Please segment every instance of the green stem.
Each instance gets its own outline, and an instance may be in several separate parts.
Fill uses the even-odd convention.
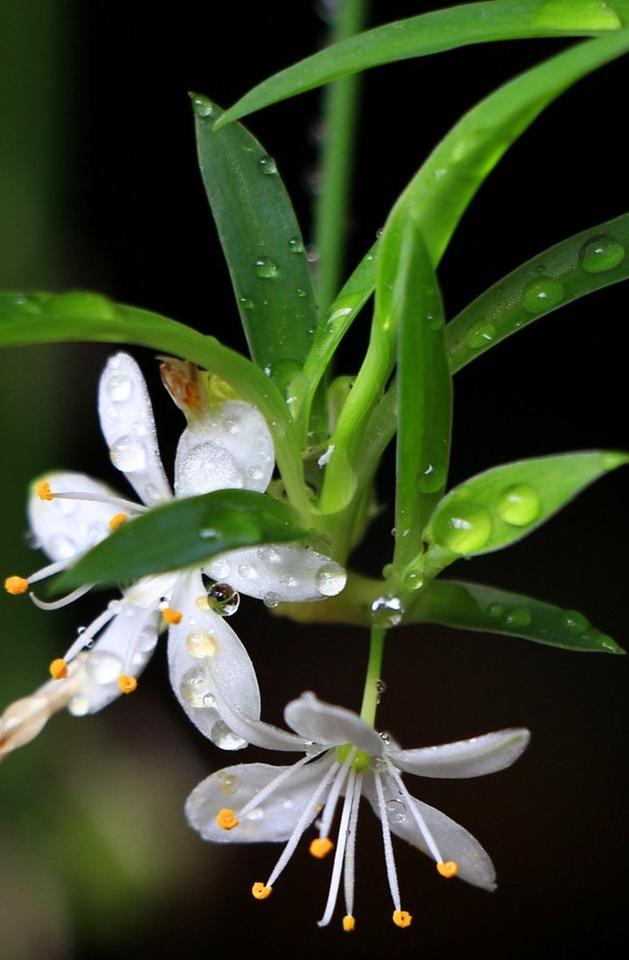
[[[378,680],[380,679],[386,629],[380,626],[372,625],[371,629],[370,646],[360,718],[370,725],[374,727],[376,711],[379,700]]]
[[[346,234],[344,227],[347,212],[350,183],[349,174],[353,159],[360,78],[356,75],[338,81],[328,86],[324,95],[323,110],[324,138],[321,156],[322,189],[315,206],[314,244],[319,254],[320,269],[319,282],[319,305],[322,313],[327,309],[339,288]],[[331,45],[362,31],[366,18],[367,0],[342,0],[331,31]]]

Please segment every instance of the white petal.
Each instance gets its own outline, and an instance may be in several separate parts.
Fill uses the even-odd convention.
[[[153,575],[144,577],[132,584],[125,592],[125,600],[143,607],[156,607],[162,598],[168,598],[179,576],[178,572],[169,572],[161,574]]]
[[[528,744],[530,737],[529,731],[523,728],[514,728],[494,732],[469,739],[426,748],[406,750],[388,750],[387,754],[396,767],[406,772],[421,776],[443,778],[469,778],[496,772],[510,766],[522,753]]]
[[[72,559],[102,540],[111,532],[107,524],[117,511],[113,505],[89,501],[59,499],[43,500],[33,492],[29,495],[28,508],[29,523],[37,542],[53,561]],[[117,493],[107,486],[81,473],[66,471],[49,473],[37,479],[50,484],[52,492],[81,492],[99,496],[118,497]]]
[[[240,488],[262,492],[266,490],[274,470],[274,449],[270,432],[263,417],[252,404],[231,400],[213,406],[209,413],[184,430],[178,445],[175,466],[175,491],[177,497],[191,496],[228,488]]]
[[[288,767],[259,763],[241,764],[218,771],[197,785],[186,801],[185,812],[189,823],[204,839],[219,843],[285,841],[289,838],[310,798],[334,760],[327,756],[298,769],[257,807],[253,808],[234,829],[228,831],[217,826],[215,818],[220,808],[231,808],[238,812],[269,783]],[[314,808],[311,820],[318,814]]]
[[[240,593],[260,599],[266,599],[268,603],[313,601],[336,595],[345,587],[346,574],[343,568],[326,556],[299,545],[268,544],[261,547],[246,547],[226,552],[211,562],[206,569],[207,575],[217,580],[225,580]]]
[[[445,861],[455,861],[459,866],[458,877],[474,885],[490,891],[495,889],[495,871],[490,858],[478,841],[464,828],[436,809],[414,798],[410,797],[434,838]],[[423,853],[430,855],[418,826],[411,812],[407,810],[401,813],[397,809],[389,814],[388,820],[391,831],[418,848]],[[377,816],[378,807],[375,787],[372,776],[364,774],[363,791],[368,798]],[[385,793],[385,800],[399,800],[399,794],[395,785],[391,778],[387,778],[390,796]]]
[[[223,698],[217,689],[215,696],[218,711],[231,730],[242,739],[253,745],[272,750],[293,752],[304,751],[308,746],[306,741],[292,733],[260,720],[248,717]]]
[[[172,594],[170,606],[183,614],[181,622],[169,628],[168,652],[171,683],[181,705],[199,730],[224,749],[239,749],[246,745],[246,741],[232,732],[222,718],[217,697],[232,705],[250,719],[258,720],[260,715],[260,697],[256,676],[250,658],[235,632],[223,618],[210,609],[197,606],[196,600],[207,597],[199,572],[180,575]]]
[[[138,365],[128,354],[121,352],[109,359],[100,378],[98,396],[98,406],[101,428],[108,445],[112,462],[125,475],[144,503],[151,505],[171,498],[172,494],[161,462],[152,407],[144,378]]]
[[[125,672],[137,678],[142,673],[151,657],[158,639],[159,616],[157,611],[143,608],[123,601],[120,606],[120,611],[102,633],[91,650],[87,652],[83,668],[83,675],[76,695],[69,705],[70,711],[76,715],[92,714],[101,710],[122,694],[117,679]]]
[[[286,723],[307,741],[331,746],[349,743],[373,756],[382,756],[385,744],[378,734],[352,711],[318,700],[313,693],[304,693],[300,698],[287,704],[284,715]]]

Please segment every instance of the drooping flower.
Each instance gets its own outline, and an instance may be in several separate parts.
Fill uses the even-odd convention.
[[[400,836],[434,859],[442,877],[456,876],[491,892],[495,887],[495,872],[488,854],[469,832],[436,809],[411,796],[400,774],[442,778],[469,778],[496,772],[512,764],[526,748],[530,733],[525,729],[506,729],[470,739],[426,748],[402,750],[386,735],[380,735],[352,711],[320,701],[309,692],[286,706],[285,721],[297,734],[236,715],[236,711],[228,710],[230,726],[250,742],[269,749],[303,751],[304,756],[291,766],[278,766],[262,763],[241,764],[218,771],[199,783],[187,799],[186,812],[190,824],[206,840],[222,843],[275,841],[286,843],[283,851],[266,881],[253,883],[252,894],[257,899],[267,899],[305,832],[316,817],[317,836],[310,842],[310,854],[321,859],[335,848],[328,899],[319,926],[327,925],[332,918],[342,879],[344,884],[345,912],[342,923],[345,931],[354,930],[355,844],[361,798],[366,798],[380,819],[387,876],[393,904],[393,922],[402,928],[410,925],[413,916],[402,908],[391,834]],[[336,843],[331,838],[332,823],[340,797],[344,795]]]
[[[98,711],[122,693],[132,692],[155,647],[161,628],[169,627],[168,655],[172,686],[184,710],[202,732],[221,747],[235,750],[246,743],[228,729],[217,706],[217,695],[252,719],[260,716],[260,698],[255,671],[246,650],[223,616],[237,610],[238,591],[259,598],[271,596],[274,602],[319,600],[339,592],[346,582],[343,569],[327,557],[300,545],[271,544],[227,552],[202,567],[141,578],[127,589],[76,638],[63,657],[52,661],[51,673],[58,681],[67,678],[68,670],[77,655],[88,648],[79,670],[74,672],[69,710],[77,716]],[[137,363],[124,352],[109,359],[100,379],[98,401],[100,421],[113,464],[126,476],[142,503],[125,500],[105,485],[81,473],[57,472],[44,476],[34,485],[28,507],[33,537],[53,562],[27,578],[8,576],[4,587],[12,594],[26,593],[35,583],[61,571],[124,522],[173,497],[159,454],[155,423],[146,384]],[[174,496],[180,498],[232,487],[265,492],[274,470],[273,440],[263,417],[253,405],[231,398],[209,403],[193,366],[173,359],[164,365],[163,378],[174,400],[186,414],[189,421],[180,438],[175,459]],[[43,609],[56,609],[89,591],[89,583],[61,600],[46,603],[31,593],[32,599]],[[229,572],[229,584],[217,583],[208,591],[201,576],[222,580]]]

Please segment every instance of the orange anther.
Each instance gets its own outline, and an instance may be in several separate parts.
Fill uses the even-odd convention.
[[[334,848],[334,843],[327,837],[325,838],[316,838],[312,840],[309,849],[310,854],[317,859],[324,859]]]
[[[251,891],[254,899],[262,900],[267,899],[271,895],[272,891],[272,887],[266,885],[261,882],[257,882],[253,884]]]
[[[351,915],[344,915],[342,922],[343,930],[346,932],[350,932],[354,930],[356,923],[355,918]]]
[[[412,916],[409,912],[402,910],[395,910],[392,917],[394,924],[401,928],[405,928],[410,926],[412,922]]]
[[[54,499],[54,495],[52,491],[49,483],[44,481],[39,481],[35,486],[35,492],[38,497],[42,500],[46,501],[50,501]]]
[[[123,524],[128,520],[128,514],[121,512],[119,512],[112,517],[108,522],[108,525],[111,531],[114,532]]]
[[[50,663],[49,670],[52,677],[56,680],[64,679],[68,674],[68,666],[66,662],[63,658],[56,658]]]
[[[25,593],[28,590],[29,584],[28,580],[19,576],[8,576],[4,582],[4,587],[7,592],[12,595],[17,595]]]
[[[135,691],[138,685],[138,682],[136,678],[130,675],[123,674],[118,677],[118,686],[122,693],[129,694]]]
[[[456,876],[459,869],[458,864],[454,861],[448,861],[446,862],[441,862],[436,864],[437,870],[440,875],[444,877],[449,878]]]
[[[234,810],[230,808],[221,808],[215,818],[216,823],[221,829],[229,831],[238,826],[240,822],[236,815]]]
[[[162,616],[166,623],[170,625],[176,625],[180,623],[182,619],[183,615],[180,611],[174,610],[168,607],[162,610]]]

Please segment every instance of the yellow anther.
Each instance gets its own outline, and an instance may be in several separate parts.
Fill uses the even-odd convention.
[[[405,928],[410,926],[412,922],[412,916],[409,912],[402,910],[394,910],[392,918],[395,925],[401,928]]]
[[[18,576],[13,575],[6,578],[4,582],[4,587],[7,592],[12,595],[17,595],[25,593],[28,589],[29,585],[28,579]]]
[[[437,870],[440,875],[447,878],[452,878],[458,874],[459,867],[457,862],[453,861],[448,861],[446,862],[441,862],[436,864]]]
[[[271,895],[272,891],[272,887],[266,885],[261,882],[257,882],[253,884],[251,891],[254,899],[262,900],[267,899]]]
[[[183,616],[182,612],[167,607],[162,610],[162,616],[166,623],[170,625],[176,625],[180,623]]]
[[[42,481],[35,484],[35,492],[38,497],[42,500],[46,501],[50,501],[54,499],[54,495],[48,482]]]
[[[343,930],[346,932],[352,932],[355,928],[356,922],[354,916],[350,915],[344,915],[342,922]]]
[[[137,689],[138,683],[137,679],[131,675],[123,674],[118,677],[118,686],[122,693],[129,694],[133,692]]]
[[[56,658],[50,663],[49,670],[52,677],[57,680],[64,679],[68,674],[68,666],[66,662],[63,658]]]
[[[325,838],[316,838],[312,840],[309,849],[310,854],[317,859],[324,859],[334,848],[334,843],[327,837]]]
[[[112,517],[108,522],[108,525],[111,531],[114,532],[123,524],[128,520],[128,514],[123,512],[119,512]]]
[[[215,818],[216,823],[221,829],[229,831],[238,826],[240,822],[236,815],[234,810],[230,808],[221,808]]]

